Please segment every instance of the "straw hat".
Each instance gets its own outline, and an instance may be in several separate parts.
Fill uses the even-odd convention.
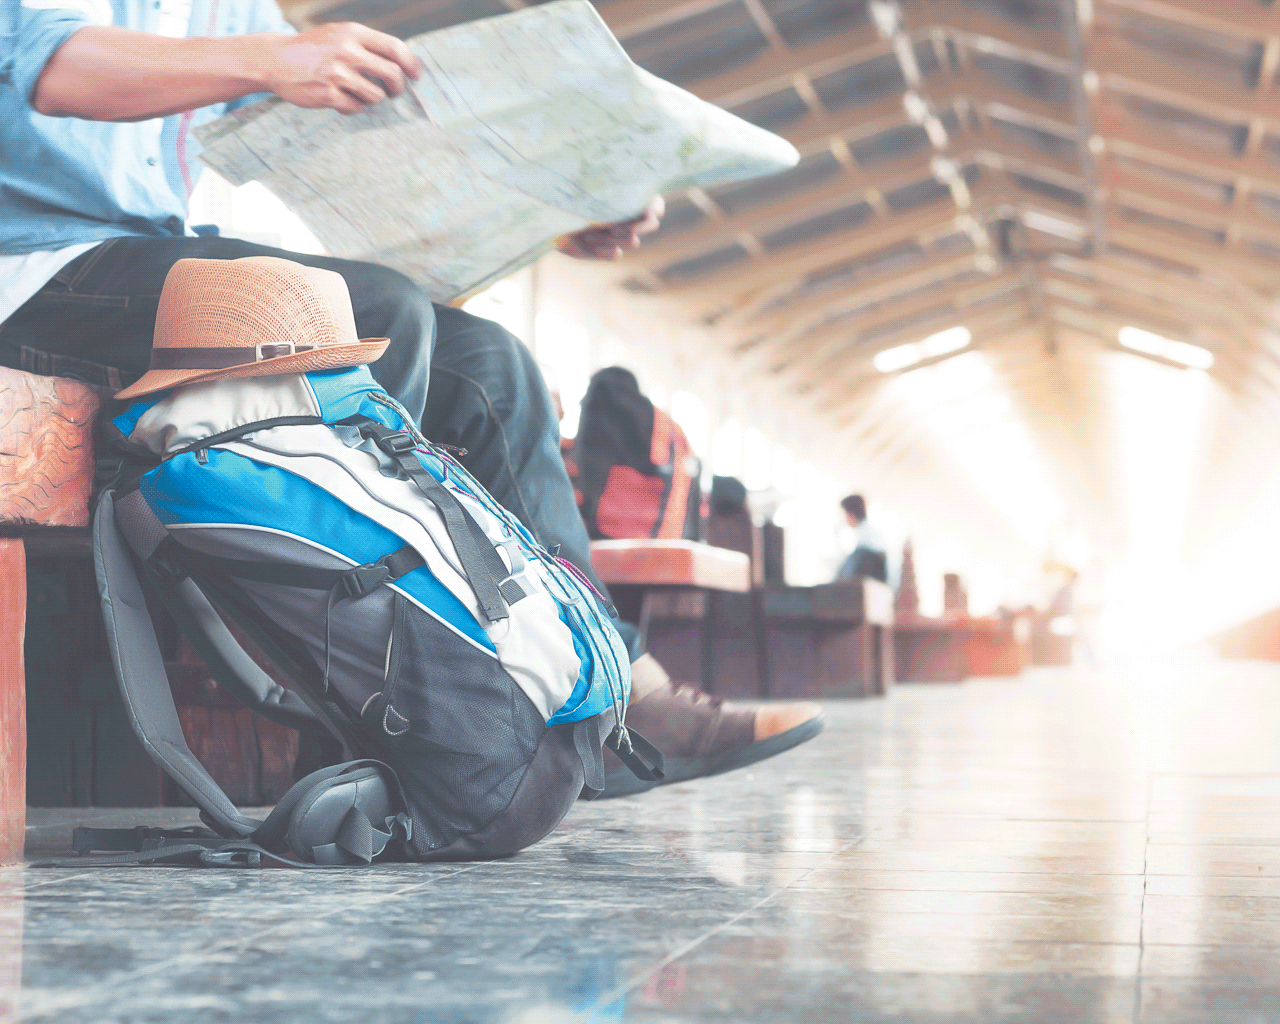
[[[299,373],[366,364],[377,360],[390,344],[387,338],[358,339],[347,283],[339,274],[271,256],[255,256],[232,260],[181,259],[169,271],[159,301],[149,372],[115,396],[127,399],[186,384],[223,378]]]

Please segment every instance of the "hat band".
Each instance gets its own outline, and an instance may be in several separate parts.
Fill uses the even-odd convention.
[[[250,364],[315,349],[314,345],[296,345],[291,342],[266,343],[253,346],[218,348],[198,347],[152,348],[150,370],[197,369],[221,369]]]

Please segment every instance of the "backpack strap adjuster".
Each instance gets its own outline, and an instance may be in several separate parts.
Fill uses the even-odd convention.
[[[339,585],[345,598],[359,598],[365,596],[392,578],[391,570],[384,564],[370,563],[350,570],[340,577]]]
[[[393,456],[399,456],[414,450],[417,446],[417,442],[408,431],[395,431],[374,436],[375,442],[381,449]]]

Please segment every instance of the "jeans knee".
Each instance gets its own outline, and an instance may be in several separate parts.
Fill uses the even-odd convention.
[[[508,330],[496,323],[451,307],[437,307],[438,335],[435,362],[479,383],[489,395],[490,401],[500,405],[508,404],[504,399],[518,395],[539,404],[545,392],[545,385],[535,360],[526,346]]]

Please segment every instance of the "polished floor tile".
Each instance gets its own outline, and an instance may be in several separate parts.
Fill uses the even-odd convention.
[[[510,862],[327,872],[33,867],[0,870],[0,1022],[307,1022],[523,1024],[818,1022],[1280,1022],[1280,665],[1187,665],[1135,673],[1039,671],[1017,680],[900,689],[885,700],[830,704],[828,728],[815,742],[748,770],[619,801],[579,805],[548,840]],[[72,823],[190,822],[188,811],[36,811],[31,812],[27,854],[33,861],[64,854]]]

